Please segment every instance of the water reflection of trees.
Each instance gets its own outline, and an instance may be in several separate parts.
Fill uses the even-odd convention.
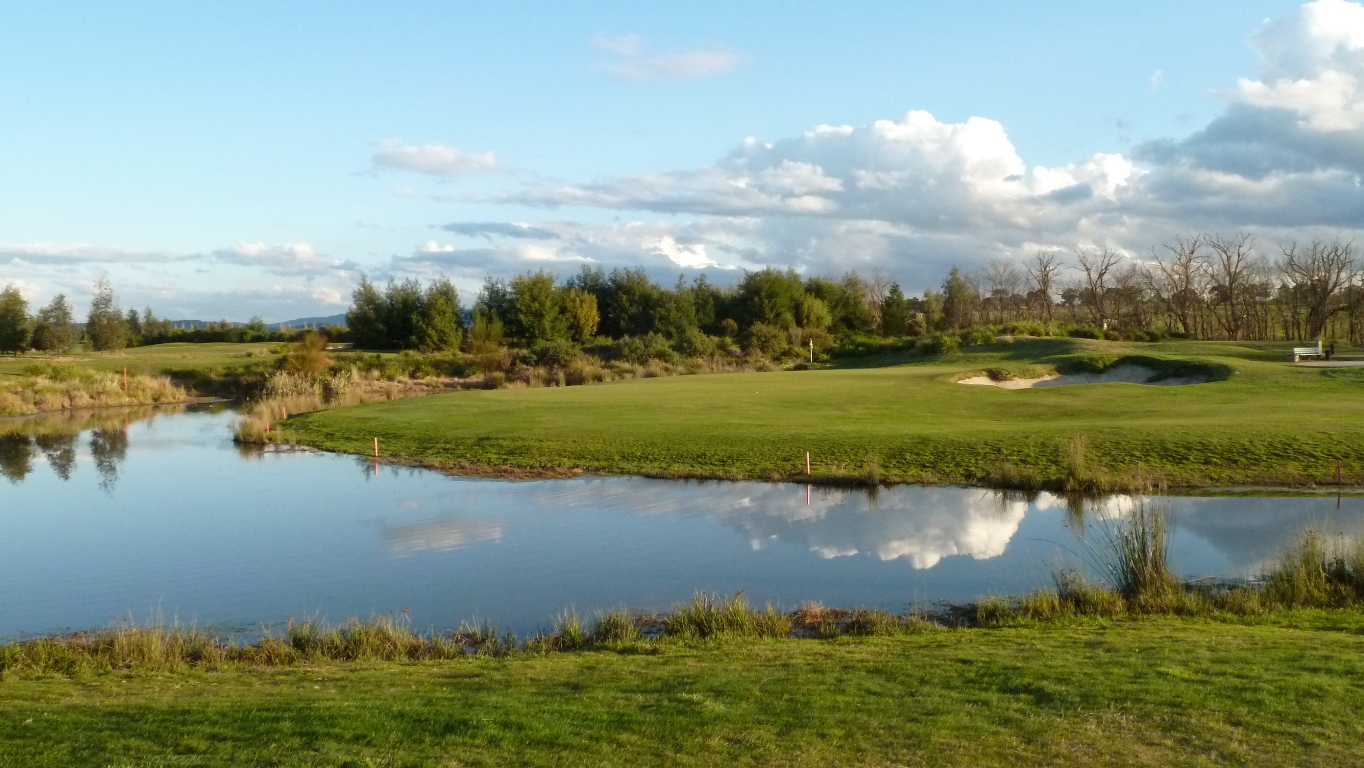
[[[70,480],[75,468],[80,434],[89,431],[89,450],[100,479],[100,486],[110,492],[118,478],[118,465],[125,460],[129,443],[127,428],[133,423],[149,419],[158,414],[178,414],[186,409],[182,406],[166,406],[157,408],[106,409],[50,413],[27,417],[0,420],[0,473],[13,484],[22,483],[33,470],[35,460],[39,453],[62,481]]]

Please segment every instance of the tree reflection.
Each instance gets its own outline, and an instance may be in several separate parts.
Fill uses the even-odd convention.
[[[100,487],[107,492],[111,492],[118,478],[118,463],[125,459],[128,445],[128,436],[125,429],[102,427],[92,431],[90,437],[90,451],[97,470],[101,476]]]
[[[32,470],[33,448],[32,440],[28,435],[16,434],[0,435],[0,472],[14,484],[20,484]]]
[[[35,440],[36,444],[43,452],[49,464],[60,478],[65,482],[70,479],[76,460],[76,446],[77,433],[53,433],[36,435]]]

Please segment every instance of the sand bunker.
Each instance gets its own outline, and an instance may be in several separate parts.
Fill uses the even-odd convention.
[[[1203,377],[1170,377],[1154,380],[1159,373],[1149,368],[1138,365],[1117,365],[1100,373],[1054,374],[1037,378],[1018,378],[1003,380],[996,380],[986,376],[976,376],[958,380],[959,384],[991,386],[1012,390],[1042,387],[1106,383],[1131,383],[1161,386],[1177,386],[1207,383],[1208,379]]]

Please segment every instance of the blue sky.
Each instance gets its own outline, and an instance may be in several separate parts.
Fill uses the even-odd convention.
[[[662,280],[704,269],[721,280],[768,263],[816,274],[879,269],[916,291],[937,283],[946,267],[1028,257],[1034,250],[1106,244],[1138,257],[1174,233],[1234,228],[1255,231],[1269,254],[1282,239],[1352,232],[1364,211],[1354,193],[1363,151],[1364,9],[1342,0],[1309,3],[1240,1],[1120,4],[1088,2],[559,4],[353,3],[5,3],[0,15],[0,283],[16,282],[37,303],[61,291],[83,303],[97,273],[110,275],[123,303],[178,317],[282,318],[340,312],[360,271],[377,278],[450,275],[469,301],[483,276],[545,268],[565,275],[585,263],[645,267]]]

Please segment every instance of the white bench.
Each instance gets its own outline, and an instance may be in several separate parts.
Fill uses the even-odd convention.
[[[1324,358],[1324,353],[1319,339],[1314,347],[1295,347],[1292,351],[1293,362],[1299,362],[1302,357],[1315,357]]]

